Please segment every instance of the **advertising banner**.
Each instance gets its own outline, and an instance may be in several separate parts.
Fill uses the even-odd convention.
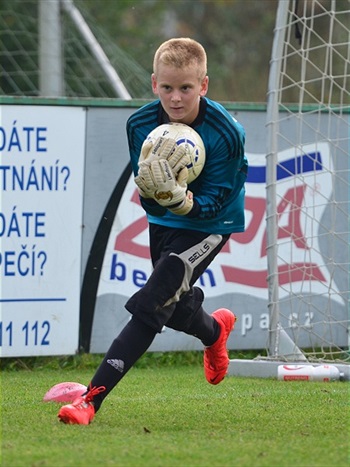
[[[68,108],[52,106],[13,106],[0,106],[0,353],[0,357],[69,354],[73,354],[78,350],[81,259],[81,239],[84,173],[85,129],[86,112],[81,108]]]
[[[232,348],[264,348],[266,341],[266,333],[269,328],[269,317],[267,309],[267,295],[266,210],[266,168],[264,154],[247,153],[250,166],[246,187],[246,201],[245,206],[246,232],[233,235],[214,261],[197,282],[204,292],[211,311],[222,306],[235,310],[239,319],[236,325],[236,332],[230,336]],[[308,242],[313,225],[307,221],[303,206],[308,206],[318,219],[323,217],[326,204],[318,205],[318,197],[330,199],[330,173],[323,168],[331,166],[330,153],[328,143],[322,143],[315,152],[315,144],[304,148],[306,155],[296,154],[294,148],[283,151],[279,156],[280,164],[287,169],[278,173],[278,195],[281,201],[278,207],[280,222],[277,239],[281,244],[279,261],[280,285],[280,299],[287,297],[291,290],[296,294],[306,294],[309,284],[304,281],[306,275],[313,281],[313,294],[322,295],[330,286],[330,276],[319,253],[320,247],[310,254]],[[101,313],[95,319],[95,339],[93,334],[93,345],[101,351],[108,335],[111,343],[114,334],[127,322],[129,316],[121,304],[145,284],[152,271],[148,244],[148,223],[131,175],[124,188],[110,233],[103,260],[97,295],[97,310]],[[201,348],[201,344],[194,338],[164,327],[162,334],[152,345],[157,350],[176,350]],[[305,178],[312,172],[316,184],[311,191],[302,183],[295,185],[295,170],[291,168],[302,167]],[[307,309],[301,319],[304,326],[309,327],[320,319],[316,312],[311,314]],[[335,294],[339,309],[339,317],[344,311],[342,298]],[[290,327],[295,317],[291,313],[286,324]],[[315,157],[319,162],[319,169],[315,177]],[[322,194],[315,191],[318,186],[323,187]],[[285,239],[293,240],[285,246]]]
[[[80,349],[94,353],[104,353],[131,317],[124,306],[129,297],[143,286],[152,272],[149,251],[147,218],[140,204],[130,165],[125,126],[134,109],[127,105],[118,107],[43,105],[2,105],[0,109],[0,357],[74,354]],[[278,154],[277,189],[279,225],[276,233],[278,245],[279,300],[283,313],[281,321],[285,328],[294,329],[298,320],[302,345],[308,346],[309,328],[320,334],[324,319],[319,310],[332,309],[332,317],[341,323],[348,318],[348,305],[343,291],[348,290],[348,273],[332,272],[323,259],[332,253],[338,264],[349,259],[340,242],[335,242],[331,252],[325,236],[313,233],[331,232],[334,221],[327,203],[333,197],[331,176],[335,162],[343,164],[343,159],[336,159],[327,141],[312,143],[315,136],[304,131],[308,143],[300,150],[286,143]],[[267,348],[269,329],[266,206],[266,149],[265,111],[241,110],[233,113],[246,129],[246,152],[249,163],[245,205],[246,229],[244,233],[234,234],[197,283],[205,293],[204,309],[209,313],[220,307],[230,308],[238,317],[234,332],[229,337],[228,348],[238,350]],[[195,338],[165,327],[153,342],[149,351],[203,350],[202,344]],[[347,341],[347,327],[332,325],[332,342],[344,346]],[[348,185],[338,179],[336,197],[340,200],[348,200]],[[347,232],[346,214],[336,218],[338,232]],[[301,307],[298,298],[310,295],[315,307]],[[295,297],[294,307],[285,305],[291,296]],[[286,132],[294,130],[289,120]],[[327,293],[332,286],[332,296]]]

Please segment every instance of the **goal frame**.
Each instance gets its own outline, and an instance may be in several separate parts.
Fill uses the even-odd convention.
[[[278,256],[278,241],[277,234],[278,230],[277,197],[276,188],[279,144],[278,140],[280,107],[280,86],[284,55],[287,30],[293,26],[287,24],[291,9],[296,12],[298,4],[295,0],[280,0],[278,4],[270,66],[267,96],[266,126],[267,130],[266,173],[266,230],[267,240],[268,294],[269,325],[268,340],[266,348],[267,357],[258,357],[252,360],[231,359],[228,374],[237,376],[266,377],[276,378],[278,366],[287,362],[301,364],[314,365],[283,328],[280,317],[279,281],[277,260]],[[333,364],[344,374],[344,380],[350,381],[350,365],[346,362],[334,360]],[[300,34],[297,21],[295,21],[296,34]],[[302,112],[300,106],[296,105],[296,112]],[[335,5],[336,0],[332,0],[332,9]]]

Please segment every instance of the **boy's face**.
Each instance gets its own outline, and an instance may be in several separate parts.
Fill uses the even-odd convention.
[[[158,96],[165,111],[168,114],[170,121],[180,123],[191,124],[197,116],[199,111],[199,98],[207,93],[209,80],[207,76],[202,80],[198,79],[197,67],[193,66],[188,67],[185,69],[180,69],[173,66],[162,64],[159,64],[157,76],[152,73],[152,91]]]

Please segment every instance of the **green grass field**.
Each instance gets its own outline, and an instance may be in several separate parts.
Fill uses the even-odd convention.
[[[94,371],[94,363],[84,367],[71,365],[67,367],[45,365],[29,369],[4,368],[1,377],[1,414],[2,422],[1,445],[1,465],[5,467],[35,466],[147,466],[151,467],[230,466],[294,466],[349,466],[349,383],[283,382],[275,380],[227,377],[219,386],[211,386],[205,380],[202,368],[196,360],[190,364],[167,360],[167,364],[138,364],[109,396],[90,426],[70,426],[59,423],[57,417],[59,404],[41,402],[45,392],[56,383],[66,381],[88,382]]]

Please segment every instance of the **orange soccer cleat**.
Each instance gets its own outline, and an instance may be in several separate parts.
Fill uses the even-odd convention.
[[[206,347],[204,351],[204,370],[207,381],[211,384],[215,385],[220,383],[224,378],[226,376],[229,364],[229,359],[226,346],[228,338],[235,325],[236,317],[230,310],[223,308],[217,310],[212,314],[213,318],[217,321],[221,329],[220,335],[217,341],[209,347]]]
[[[88,425],[93,419],[95,415],[95,411],[93,403],[93,397],[107,389],[103,386],[91,388],[85,395],[79,396],[73,403],[64,406],[59,410],[58,417],[63,423],[69,424],[73,424]]]

